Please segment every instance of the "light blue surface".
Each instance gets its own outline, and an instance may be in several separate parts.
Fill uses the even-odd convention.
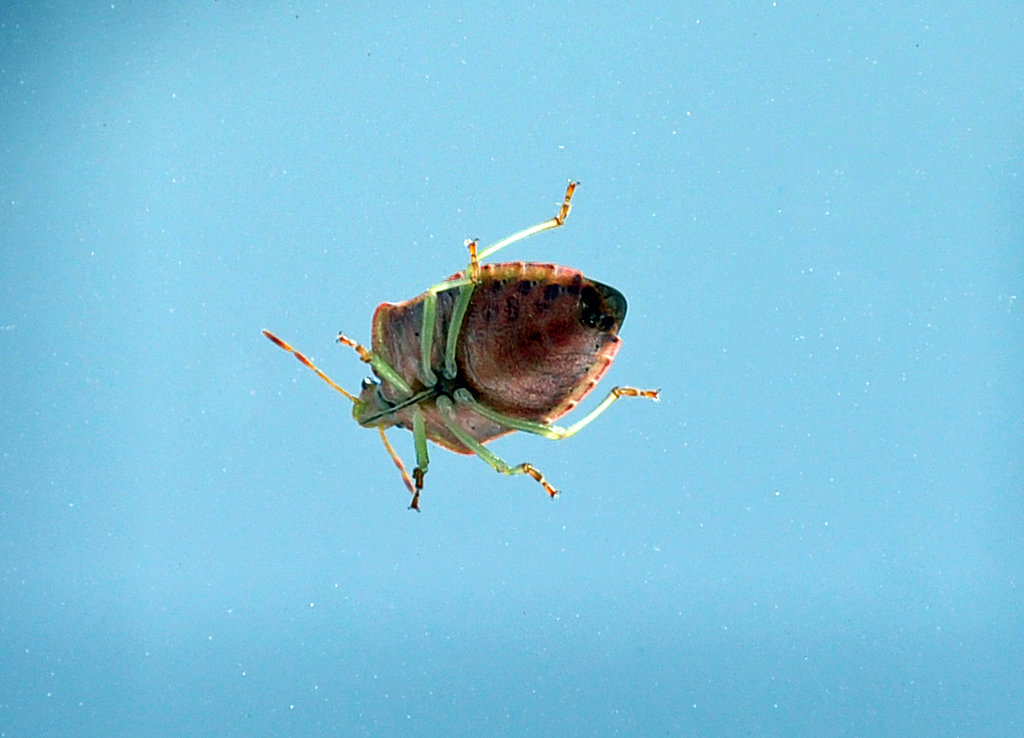
[[[559,736],[1010,736],[1024,733],[1024,387],[1023,21],[1018,4],[661,3],[611,10],[611,4],[234,3],[226,2],[8,3],[0,13],[0,403],[0,736]],[[464,237],[490,242],[554,215],[568,177],[582,180],[567,227],[510,247],[501,258],[565,263],[621,290],[630,302],[619,358],[604,383],[661,387],[663,402],[624,401],[564,444],[515,435],[492,446],[510,462],[532,461],[563,493],[553,504],[531,479],[501,477],[479,461],[434,449],[420,516],[406,510],[408,495],[375,434],[351,422],[351,406],[259,334],[267,327],[316,359],[335,380],[354,391],[367,368],[332,340],[339,330],[366,342],[375,304],[411,297],[465,265]],[[391,432],[398,451],[412,463],[411,435]]]

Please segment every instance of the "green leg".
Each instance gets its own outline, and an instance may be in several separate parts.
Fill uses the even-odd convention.
[[[384,446],[402,475],[403,480],[413,497],[410,507],[419,511],[418,503],[419,495],[423,485],[423,478],[429,463],[426,444],[425,421],[418,407],[414,411],[414,433],[417,457],[417,466],[414,472],[415,486],[403,463],[387,439],[382,425],[377,427]],[[338,341],[356,350],[362,360],[371,364],[378,373],[411,397],[412,392],[407,383],[402,380],[392,368],[378,356],[364,347],[339,333]],[[306,357],[269,331],[263,330],[264,335],[281,348],[292,353],[302,363],[314,372],[324,381],[353,402],[357,402],[358,398],[340,387]]]
[[[417,462],[411,479],[400,458],[387,440],[383,426],[378,426],[382,441],[387,451],[398,468],[406,485],[413,497],[410,505],[411,509],[419,510],[418,500],[424,483],[424,476],[428,469],[429,459],[427,448],[425,422],[423,415],[418,406],[413,405],[413,431]],[[380,356],[339,333],[338,341],[353,348],[364,362],[369,363],[381,378],[390,383],[406,395],[405,402],[416,402],[416,397],[407,382],[386,362]]]
[[[424,477],[429,465],[424,418],[419,408],[415,407],[413,411],[413,428],[417,465],[414,469],[411,478],[401,459],[388,440],[384,430],[384,426],[377,426],[382,441],[388,453],[399,470],[405,484],[412,496],[410,507],[419,511],[419,498],[423,487]]]
[[[414,436],[417,461],[417,465],[411,478],[403,462],[387,439],[383,426],[377,427],[383,443],[388,453],[399,470],[404,482],[412,496],[410,507],[419,511],[419,498],[423,485],[424,476],[429,464],[426,441],[425,424],[422,413],[417,406],[413,412]]]
[[[417,498],[423,487],[423,480],[429,466],[429,458],[424,416],[418,405],[413,410],[413,432],[417,463],[414,475],[416,482],[416,491],[415,495]]]
[[[479,262],[506,246],[547,230],[559,227],[563,225],[571,209],[570,201],[579,182],[569,181],[564,200],[557,215],[549,220],[516,233],[484,249],[478,256],[471,252],[471,262],[470,273],[475,274],[474,264]]]
[[[459,294],[453,312],[449,320],[448,333],[444,356],[443,372],[448,379],[454,379],[457,372],[455,357],[459,332],[470,300],[475,289],[475,285],[471,279],[465,277],[460,279],[442,283],[428,289],[424,296],[423,305],[423,321],[421,327],[421,362],[425,383],[429,386],[434,386],[438,380],[431,365],[434,329],[436,320],[436,296],[441,292],[458,288]]]
[[[431,387],[437,383],[437,378],[432,369],[431,361],[433,336],[436,320],[436,297],[439,285],[425,292],[422,312],[423,316],[421,328],[421,363],[422,373],[426,386]]]
[[[343,334],[339,333],[337,341],[354,349],[359,355],[361,360],[371,365],[377,375],[392,385],[406,396],[410,396],[414,393],[408,383],[381,357]]]
[[[459,335],[466,310],[473,293],[473,285],[479,281],[479,265],[482,260],[507,246],[541,232],[562,226],[571,210],[571,199],[578,183],[570,180],[559,214],[549,220],[516,233],[488,247],[477,255],[476,240],[467,240],[466,245],[470,251],[470,264],[464,277],[439,284],[428,289],[424,297],[423,320],[421,331],[421,365],[427,386],[432,386],[438,381],[431,365],[431,358],[434,328],[436,319],[436,295],[444,291],[460,288],[459,296],[449,323],[447,342],[445,347],[443,372],[448,379],[453,379],[457,372],[455,357]]]
[[[509,475],[527,474],[539,483],[548,492],[549,496],[553,498],[558,494],[557,490],[550,485],[539,471],[528,463],[522,463],[516,466],[512,467],[459,426],[454,417],[452,400],[447,397],[443,396],[437,399],[437,405],[441,412],[447,427],[460,441],[498,472]]]
[[[449,322],[444,361],[444,376],[450,380],[457,376],[456,353],[460,331],[468,306],[476,287],[475,282],[459,287],[460,291]]]
[[[378,426],[377,430],[386,449],[400,473],[407,488],[412,496],[410,507],[415,510],[419,511],[418,501],[419,497],[419,490],[423,487],[421,482],[418,487],[414,487],[413,481],[406,469],[403,462],[389,442],[386,436],[383,426]]]
[[[413,408],[413,429],[417,463],[417,468],[421,470],[424,475],[427,471],[429,463],[429,458],[426,440],[425,420],[422,412],[418,406]]]
[[[466,388],[455,390],[454,397],[457,402],[470,406],[477,413],[505,427],[532,433],[554,440],[560,440],[571,437],[584,428],[621,397],[641,397],[655,400],[659,400],[659,390],[641,390],[630,387],[616,387],[611,390],[606,398],[595,408],[580,420],[567,428],[531,421],[513,418],[497,412],[477,402]]]

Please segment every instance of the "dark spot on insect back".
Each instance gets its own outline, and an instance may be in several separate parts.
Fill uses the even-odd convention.
[[[600,330],[608,330],[602,325],[609,322],[603,312],[599,293],[592,286],[588,286],[582,290],[580,298],[580,306],[581,312],[580,319],[582,324],[590,328],[597,328]]]
[[[506,316],[508,321],[516,321],[519,316],[519,304],[517,299],[513,296],[508,296],[506,299]]]
[[[580,294],[580,320],[583,325],[605,332],[611,331],[620,326],[625,317],[626,303],[624,296],[616,290],[600,283],[595,282],[584,286]]]
[[[518,285],[518,290],[521,294],[526,295],[530,293],[534,289],[535,283],[531,281],[521,281]]]
[[[557,298],[561,290],[560,284],[548,284],[544,290],[544,301],[552,301]]]
[[[625,317],[627,309],[627,303],[623,294],[617,290],[604,284],[595,282],[594,284],[603,298],[606,314],[611,316],[616,326],[621,327]]]

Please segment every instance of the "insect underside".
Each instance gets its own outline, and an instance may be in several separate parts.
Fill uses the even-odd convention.
[[[354,403],[353,415],[360,425],[377,428],[412,497],[410,507],[417,510],[429,462],[427,439],[458,453],[476,454],[498,472],[509,475],[526,474],[538,482],[553,499],[558,492],[529,462],[511,466],[483,444],[513,431],[524,431],[555,440],[571,437],[588,425],[620,397],[659,399],[659,391],[617,386],[587,415],[566,428],[552,424],[588,394],[611,365],[621,343],[617,333],[626,312],[625,298],[615,289],[588,279],[576,270],[551,264],[481,264],[484,259],[508,245],[564,224],[577,183],[570,182],[557,216],[512,235],[477,253],[477,241],[466,241],[471,256],[468,268],[406,303],[379,305],[373,321],[373,351],[339,333],[337,341],[354,349],[378,379],[365,381],[358,397],[339,386],[305,356],[266,329],[262,333]],[[387,439],[385,427],[405,427],[413,432],[417,463],[411,475]]]

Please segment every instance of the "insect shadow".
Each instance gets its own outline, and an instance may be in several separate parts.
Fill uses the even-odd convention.
[[[558,441],[575,435],[621,397],[659,398],[659,391],[615,386],[600,404],[566,429],[553,424],[589,394],[608,370],[622,345],[618,333],[626,315],[627,301],[618,290],[588,278],[575,269],[550,263],[513,262],[484,265],[483,260],[506,246],[565,223],[577,183],[570,181],[557,216],[518,232],[477,253],[477,241],[468,239],[470,266],[408,301],[378,305],[372,320],[372,350],[339,333],[337,341],[354,349],[376,377],[364,380],[358,397],[343,389],[301,353],[269,331],[262,333],[354,403],[353,416],[362,427],[375,427],[412,496],[410,507],[417,510],[429,462],[427,439],[458,454],[476,454],[499,473],[532,476],[553,498],[559,493],[529,462],[511,466],[485,446],[490,440],[520,430]],[[417,461],[411,476],[384,433],[392,425],[412,431]]]

